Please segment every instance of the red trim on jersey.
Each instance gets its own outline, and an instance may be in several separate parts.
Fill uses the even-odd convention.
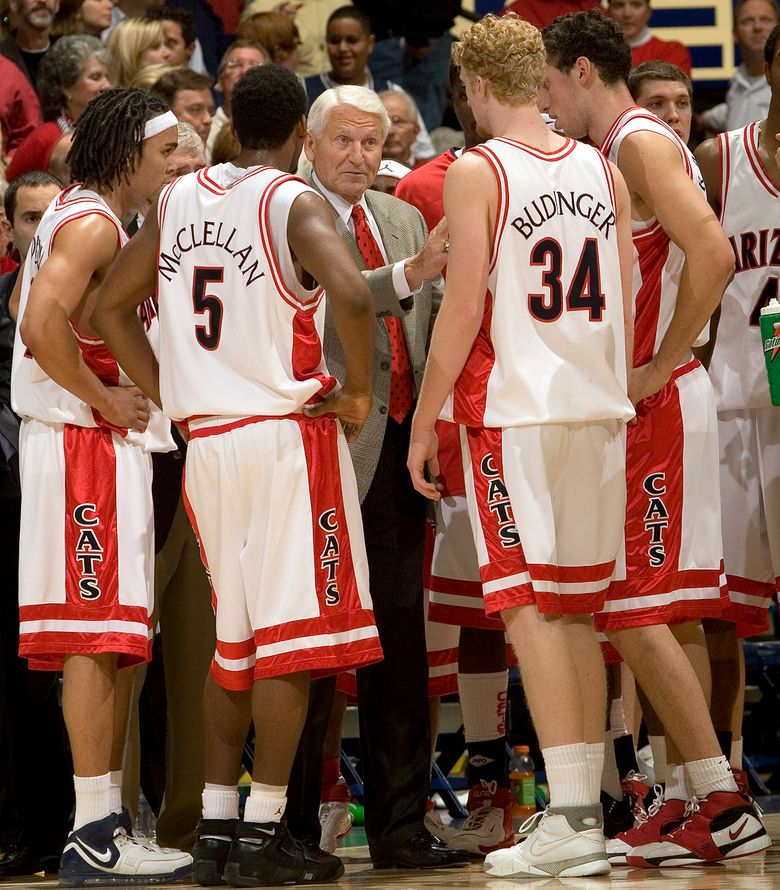
[[[189,435],[190,439],[204,438],[209,436],[218,435],[256,423],[267,421],[290,420],[298,420],[302,415],[294,414],[280,415],[266,416],[258,415],[245,418],[221,425],[216,425],[212,427],[202,427],[190,430]],[[193,420],[202,418],[209,415],[200,415],[187,418],[185,422],[189,425]],[[335,415],[329,414],[322,417],[334,417]]]
[[[95,208],[90,209],[86,209],[78,213],[69,216],[65,219],[61,220],[54,228],[49,241],[48,250],[49,257],[52,252],[57,234],[68,224],[73,222],[79,219],[94,215],[106,218],[114,227],[117,233],[117,250],[121,249],[123,245],[122,238],[123,230],[117,225],[116,221],[108,212]],[[74,201],[70,204],[78,203],[78,201]]]
[[[650,361],[655,353],[658,324],[660,315],[662,288],[662,273],[669,256],[670,246],[669,236],[657,222],[652,228],[638,234],[634,233],[633,241],[640,273],[641,283],[634,299],[635,314],[634,327],[634,344],[633,367],[638,367]]]
[[[492,271],[497,261],[500,244],[505,227],[509,204],[508,196],[509,192],[507,175],[499,159],[491,149],[485,145],[481,145],[471,149],[485,158],[494,174],[497,185],[497,203],[493,234],[491,239],[489,273]]]
[[[63,450],[65,462],[65,594],[67,602],[88,609],[92,603],[104,608],[118,604],[119,590],[119,561],[117,527],[116,479],[116,457],[112,435],[109,431],[65,424],[63,430]]]
[[[429,603],[428,620],[447,625],[490,630],[504,630],[504,625],[500,618],[488,616],[485,612],[484,598],[480,592],[480,599],[479,604],[460,606],[443,603],[433,600]]]
[[[313,313],[298,308],[293,318],[292,329],[293,336],[291,357],[293,377],[300,381],[315,379],[320,383],[320,389],[310,397],[306,404],[316,404],[335,389],[338,382],[336,378],[319,369],[323,361],[322,345]]]
[[[272,276],[273,281],[280,296],[293,307],[302,309],[306,311],[315,311],[324,293],[322,287],[317,288],[309,300],[303,302],[295,292],[288,287],[284,279],[274,247],[270,232],[270,202],[273,194],[279,186],[287,182],[301,180],[292,175],[284,175],[275,180],[266,188],[261,197],[258,211],[259,225],[262,240],[263,250],[266,256]]]
[[[617,215],[618,210],[617,206],[615,182],[613,173],[609,162],[601,153],[597,153],[596,155],[604,170],[606,182],[612,205],[613,212]]]
[[[548,162],[557,162],[568,156],[576,148],[576,142],[568,137],[564,137],[566,142],[561,147],[552,151],[547,152],[517,140],[506,137],[495,137],[497,141],[517,148],[531,155],[537,159]]]
[[[603,155],[608,156],[615,140],[624,126],[630,121],[639,119],[647,121],[662,128],[675,145],[683,161],[688,176],[692,177],[692,169],[686,146],[674,130],[654,115],[634,105],[621,114],[612,125],[605,138],[600,149]],[[655,127],[646,127],[646,131],[657,132]]]
[[[759,182],[769,193],[774,198],[780,197],[780,192],[771,179],[760,157],[758,150],[758,122],[755,122],[745,127],[743,132],[746,154],[753,170]]]
[[[534,580],[555,582],[564,584],[579,583],[587,583],[611,579],[615,565],[615,559],[605,563],[586,566],[570,566],[539,564],[528,564],[528,571]]]
[[[727,202],[731,171],[730,148],[727,134],[723,133],[717,135],[717,142],[719,154],[721,172],[719,194],[719,201],[720,205],[719,214],[719,220],[722,224],[726,211],[726,202]]]
[[[487,289],[482,323],[463,369],[455,385],[453,393],[453,417],[455,422],[479,427],[483,422],[486,408],[488,382],[496,359],[490,334],[492,322],[493,297],[491,291]]]
[[[767,632],[769,628],[769,622],[768,609],[776,593],[780,588],[780,579],[776,578],[774,582],[760,582],[740,576],[727,574],[727,586],[730,591],[736,594],[741,594],[765,600],[765,604],[757,605],[752,605],[731,600],[725,608],[724,618],[735,623],[738,637],[742,639]]]

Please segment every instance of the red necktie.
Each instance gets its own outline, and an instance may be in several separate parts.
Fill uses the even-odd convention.
[[[413,381],[411,365],[403,331],[402,320],[398,316],[384,319],[392,347],[391,372],[391,384],[389,414],[396,422],[401,423],[413,405]],[[359,204],[352,207],[352,217],[355,228],[355,238],[366,269],[371,270],[384,266],[385,262],[378,245],[370,229],[365,212]]]

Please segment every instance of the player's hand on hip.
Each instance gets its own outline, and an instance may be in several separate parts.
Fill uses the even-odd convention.
[[[135,386],[108,387],[108,404],[101,412],[102,416],[108,423],[120,428],[141,432],[145,431],[150,419],[150,405],[148,400],[141,390]]]
[[[359,436],[363,426],[371,410],[372,398],[371,394],[354,394],[340,389],[322,402],[316,405],[304,407],[304,414],[308,417],[314,418],[330,413],[335,414],[341,422],[347,442],[354,442]]]
[[[628,393],[631,403],[635,406],[644,399],[654,395],[668,383],[668,376],[659,373],[652,361],[631,370],[629,377]]]
[[[414,488],[420,493],[430,500],[440,500],[442,487],[436,480],[439,475],[438,448],[438,438],[434,430],[416,430],[413,425],[410,442],[407,465]],[[425,475],[426,464],[430,476],[433,481],[429,481]]]

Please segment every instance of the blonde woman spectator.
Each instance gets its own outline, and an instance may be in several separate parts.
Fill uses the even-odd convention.
[[[213,164],[226,163],[233,161],[240,153],[241,147],[232,130],[232,125],[229,123],[225,123],[218,133],[213,145],[211,153],[211,161]]]
[[[131,85],[141,70],[150,65],[168,62],[170,54],[165,42],[165,34],[162,22],[138,18],[127,18],[121,22],[111,31],[106,44],[112,55],[109,77],[114,87],[125,87]]]

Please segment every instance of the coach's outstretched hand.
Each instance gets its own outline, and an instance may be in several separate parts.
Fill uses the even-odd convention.
[[[357,439],[370,412],[372,403],[372,396],[368,394],[351,394],[343,389],[339,389],[325,400],[317,405],[304,407],[304,414],[308,417],[314,418],[330,413],[335,414],[341,421],[347,441],[351,443]]]

